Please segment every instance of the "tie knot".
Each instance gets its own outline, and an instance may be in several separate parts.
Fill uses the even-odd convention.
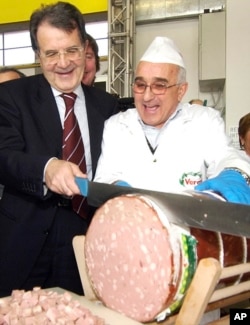
[[[75,93],[71,92],[72,93],[63,93],[60,95],[64,100],[66,108],[67,109],[72,108],[74,105],[77,95]]]

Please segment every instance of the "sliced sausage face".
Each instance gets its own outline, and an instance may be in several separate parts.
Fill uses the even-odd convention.
[[[98,297],[106,306],[119,312],[133,319],[143,322],[150,321],[169,304],[175,294],[179,281],[181,258],[180,248],[177,240],[170,240],[169,229],[163,226],[154,207],[141,197],[135,196],[121,196],[108,201],[97,210],[87,233],[85,243],[85,255],[88,274],[95,292]],[[174,269],[173,260],[179,259]],[[173,254],[173,245],[175,245],[174,250],[175,258]]]

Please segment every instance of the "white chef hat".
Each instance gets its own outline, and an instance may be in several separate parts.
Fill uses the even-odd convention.
[[[140,61],[145,61],[155,63],[168,63],[175,64],[184,68],[185,68],[183,58],[181,53],[177,47],[172,40],[167,37],[163,37],[157,36],[149,46],[141,58]]]

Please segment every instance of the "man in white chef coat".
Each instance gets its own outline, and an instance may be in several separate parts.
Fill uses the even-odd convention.
[[[181,103],[182,99],[187,90],[186,71],[182,55],[172,40],[166,37],[156,37],[143,55],[138,64],[133,85],[135,108],[119,113],[111,118],[106,122],[102,146],[102,152],[98,165],[95,181],[109,183],[128,184],[134,187],[167,192],[181,192],[187,189],[210,190],[217,192],[229,201],[250,204],[250,190],[249,183],[250,165],[240,152],[233,148],[225,132],[224,122],[219,113],[215,109],[194,104],[190,110],[190,103]]]

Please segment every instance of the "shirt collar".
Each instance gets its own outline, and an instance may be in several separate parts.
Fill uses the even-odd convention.
[[[73,92],[79,97],[82,98],[83,96],[83,90],[80,84]],[[59,96],[63,93],[60,91],[59,91],[56,89],[52,87],[51,88],[53,93],[55,97],[58,96]]]

